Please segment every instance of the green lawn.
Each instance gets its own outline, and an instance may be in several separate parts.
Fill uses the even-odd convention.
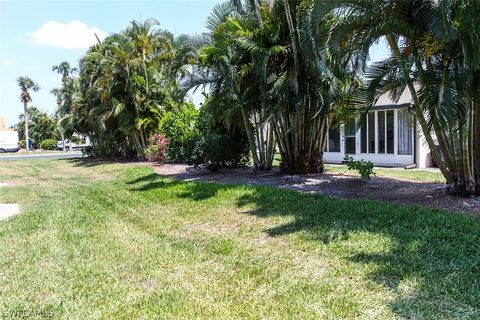
[[[17,156],[29,155],[46,154],[50,154],[63,153],[63,151],[53,150],[47,150],[35,149],[37,150],[29,151],[28,153],[23,151],[13,152],[0,153],[0,157]]]
[[[480,218],[417,207],[406,207],[371,201],[343,200],[273,188],[182,182],[159,178],[150,168],[126,164],[106,164],[86,166],[77,160],[38,160],[0,163],[0,177],[14,185],[0,190],[0,202],[20,202],[23,214],[0,222],[0,311],[2,315],[20,310],[52,312],[57,319],[187,319],[191,318],[312,319],[480,319]]]

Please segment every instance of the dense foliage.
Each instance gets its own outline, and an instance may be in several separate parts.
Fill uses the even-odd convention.
[[[71,76],[74,69],[63,63],[53,69],[62,75],[62,86],[58,101],[62,111],[62,132],[69,134],[76,132],[88,135],[92,139],[94,154],[144,159],[148,137],[161,132],[171,141],[166,155],[173,160],[188,160],[194,163],[207,163],[212,168],[228,165],[213,157],[213,153],[225,151],[215,147],[216,143],[227,143],[219,135],[228,135],[237,139],[233,145],[243,145],[246,141],[255,169],[270,170],[276,150],[281,154],[281,171],[291,173],[314,173],[324,171],[323,152],[329,127],[334,119],[338,121],[355,118],[359,112],[367,111],[383,93],[389,93],[395,101],[407,89],[413,97],[412,112],[419,123],[433,157],[454,193],[459,195],[480,194],[480,53],[479,49],[480,2],[467,0],[398,0],[382,1],[360,0],[330,1],[302,0],[230,0],[215,6],[207,22],[208,32],[200,35],[175,37],[169,32],[159,29],[157,20],[150,19],[141,23],[134,21],[124,30],[91,47],[81,61],[77,77]],[[190,105],[185,103],[185,94],[192,89],[202,90],[209,97],[201,113],[208,119],[208,130],[200,130],[202,116]],[[369,65],[369,50],[380,41],[386,41],[392,55],[384,61]]]
[[[414,0],[384,1],[353,0],[349,1],[332,1],[327,3],[331,10],[348,13],[340,17],[331,27],[330,49],[334,52],[341,49],[347,43],[354,41],[363,44],[362,51],[366,54],[371,45],[383,37],[391,50],[391,57],[368,68],[365,77],[367,88],[366,102],[372,101],[382,93],[388,92],[396,99],[406,90],[410,91],[413,99],[412,111],[419,123],[434,160],[447,180],[453,194],[465,195],[480,194],[480,8],[480,1],[459,0],[455,1]],[[315,2],[311,8],[314,17],[319,20],[325,12],[325,3]]]
[[[44,150],[55,150],[57,146],[57,140],[49,139],[45,139],[47,140],[43,140],[40,144],[40,148]]]
[[[190,142],[198,133],[197,128],[197,123],[199,115],[199,112],[192,103],[185,103],[179,107],[164,114],[160,123],[160,132],[166,136],[170,141],[170,142],[167,148],[167,155],[170,160],[177,161],[184,161],[189,148]]]
[[[42,141],[51,139],[57,141],[60,137],[57,124],[57,118],[35,107],[28,107],[29,127],[29,136],[35,146],[40,146]],[[19,121],[15,127],[19,134],[19,139],[24,141],[26,139],[25,134],[25,118],[22,113],[19,117]]]

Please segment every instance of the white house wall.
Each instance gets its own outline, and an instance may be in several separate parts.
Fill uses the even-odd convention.
[[[362,159],[367,161],[371,161],[376,165],[380,166],[403,167],[415,164],[419,167],[424,168],[432,164],[428,161],[429,149],[418,135],[415,137],[415,133],[421,132],[418,128],[412,132],[412,139],[413,144],[412,149],[412,155],[402,155],[398,154],[398,109],[394,109],[394,154],[366,153],[361,153],[361,130],[356,131],[356,153],[350,155],[358,160]],[[345,129],[343,123],[340,127],[340,152],[325,152],[324,156],[327,163],[342,163],[345,156]],[[375,120],[376,134],[376,150],[378,150],[378,121]],[[393,110],[391,109],[385,109],[383,110],[376,110],[378,111]],[[375,118],[377,119],[378,112]]]

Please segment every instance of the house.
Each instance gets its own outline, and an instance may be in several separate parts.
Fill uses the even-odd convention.
[[[410,111],[412,100],[410,93],[407,89],[397,102],[392,101],[387,94],[380,96],[375,105],[371,108],[366,116],[358,117],[354,123],[345,123],[329,128],[324,157],[327,163],[341,163],[345,155],[350,155],[358,160],[362,159],[373,162],[375,166],[410,167],[424,168],[433,166],[429,149],[426,143],[420,128]]]

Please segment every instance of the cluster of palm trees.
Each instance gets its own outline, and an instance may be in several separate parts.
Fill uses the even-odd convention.
[[[143,159],[148,138],[158,131],[163,112],[174,106],[182,98],[177,84],[188,54],[183,54],[185,37],[181,36],[176,38],[170,33],[159,28],[159,22],[153,19],[149,19],[142,23],[133,21],[128,28],[120,33],[112,35],[90,48],[80,62],[79,75],[72,87],[74,94],[62,123],[66,127],[75,128],[76,131],[88,134],[99,149],[103,148],[106,153],[133,156]]]
[[[216,6],[207,22],[210,32],[203,37],[203,43],[190,77],[185,83],[187,88],[201,84],[208,84],[212,95],[221,99],[229,98],[231,111],[241,113],[252,152],[252,158],[257,169],[271,169],[274,146],[278,146],[282,159],[282,171],[289,173],[315,173],[324,171],[323,152],[329,123],[337,111],[347,106],[360,82],[359,74],[360,58],[355,51],[346,48],[332,54],[324,51],[329,29],[334,21],[334,17],[323,17],[314,26],[309,6],[316,4],[312,1],[230,1]]]
[[[159,29],[157,21],[134,22],[123,32],[111,36],[91,48],[81,60],[78,79],[72,80],[71,101],[65,111],[62,124],[83,132],[125,154],[128,149],[138,157],[143,157],[147,138],[157,131],[163,112],[181,104],[184,94],[194,88],[202,87],[215,107],[214,114],[222,121],[240,123],[247,136],[254,165],[259,170],[271,169],[275,149],[279,149],[282,159],[282,171],[289,173],[315,173],[324,171],[323,152],[329,127],[339,120],[348,121],[372,106],[378,97],[388,92],[395,100],[407,89],[414,99],[411,110],[419,124],[435,160],[454,194],[480,194],[480,20],[480,2],[469,0],[341,0],[230,0],[215,6],[207,22],[208,32],[201,35],[173,37],[169,32]],[[380,41],[386,41],[391,52],[390,58],[369,65],[369,50]]]
[[[260,169],[271,167],[271,145],[274,138],[281,153],[284,171],[298,173],[323,172],[323,151],[327,129],[335,118],[350,114],[358,108],[368,109],[381,94],[389,93],[395,100],[407,89],[413,97],[412,112],[420,125],[433,157],[451,188],[452,193],[461,195],[480,194],[480,107],[479,103],[480,33],[480,2],[467,0],[450,1],[442,0],[357,0],[327,1],[311,0],[291,1],[287,0],[267,1],[258,0],[232,1],[216,6],[208,22],[210,31],[206,36],[189,83],[194,85],[205,81],[209,83],[214,96],[231,98],[243,117],[251,146],[254,162]],[[372,46],[382,40],[386,40],[392,55],[383,61],[368,66],[368,53]]]

